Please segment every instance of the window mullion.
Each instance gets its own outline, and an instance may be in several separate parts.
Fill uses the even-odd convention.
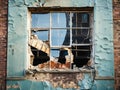
[[[51,34],[52,23],[52,13],[50,11],[50,29],[49,33],[51,33],[49,35],[50,41],[49,40],[50,46],[50,60],[51,60],[51,45],[52,47],[51,40],[52,42],[51,38]],[[50,66],[50,71],[51,69],[51,63],[49,64]],[[50,61],[50,62],[51,62],[51,61]]]
[[[72,44],[72,13],[70,11],[70,47]]]
[[[49,34],[50,40],[50,48],[52,44],[51,43],[51,34],[52,22],[52,17],[50,12],[50,36]]]

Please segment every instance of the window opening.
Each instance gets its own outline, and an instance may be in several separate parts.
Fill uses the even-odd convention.
[[[53,69],[65,69],[63,70],[69,69],[80,68],[87,64],[91,59],[92,47],[92,33],[90,18],[90,14],[92,13],[69,11],[71,12],[50,12],[46,13],[32,14],[32,21],[31,34],[31,38],[30,42],[31,50],[34,56],[33,63],[34,66],[39,66],[40,69],[44,68]]]

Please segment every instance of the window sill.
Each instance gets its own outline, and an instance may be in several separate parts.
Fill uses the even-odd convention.
[[[50,70],[44,69],[40,70],[34,69],[28,69],[27,71],[26,69],[26,74],[30,74],[39,73],[67,73],[65,74],[70,73],[88,73],[95,72],[95,69],[77,69],[75,70],[71,69],[73,70],[63,69],[58,69]]]

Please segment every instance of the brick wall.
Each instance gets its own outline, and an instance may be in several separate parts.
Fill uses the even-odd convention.
[[[114,90],[120,90],[120,0],[113,0],[113,13],[114,27],[114,55],[115,59],[114,57],[115,63],[114,62],[115,67],[115,87],[116,89]]]
[[[7,12],[8,12],[7,8],[8,4],[8,0],[0,0],[0,90],[5,90],[5,84],[6,72],[6,68],[7,54]]]

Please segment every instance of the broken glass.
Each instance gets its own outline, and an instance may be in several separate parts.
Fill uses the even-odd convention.
[[[33,31],[32,33],[36,35],[37,35],[38,39],[45,41],[48,41],[48,31],[46,30],[43,31],[43,30],[39,31]]]
[[[70,65],[71,67],[70,63],[71,64],[70,60],[71,61],[69,57],[69,61],[67,57],[68,57],[68,51],[63,48],[59,49],[51,49],[50,63],[50,66],[52,70],[53,68],[56,69],[70,69]]]

